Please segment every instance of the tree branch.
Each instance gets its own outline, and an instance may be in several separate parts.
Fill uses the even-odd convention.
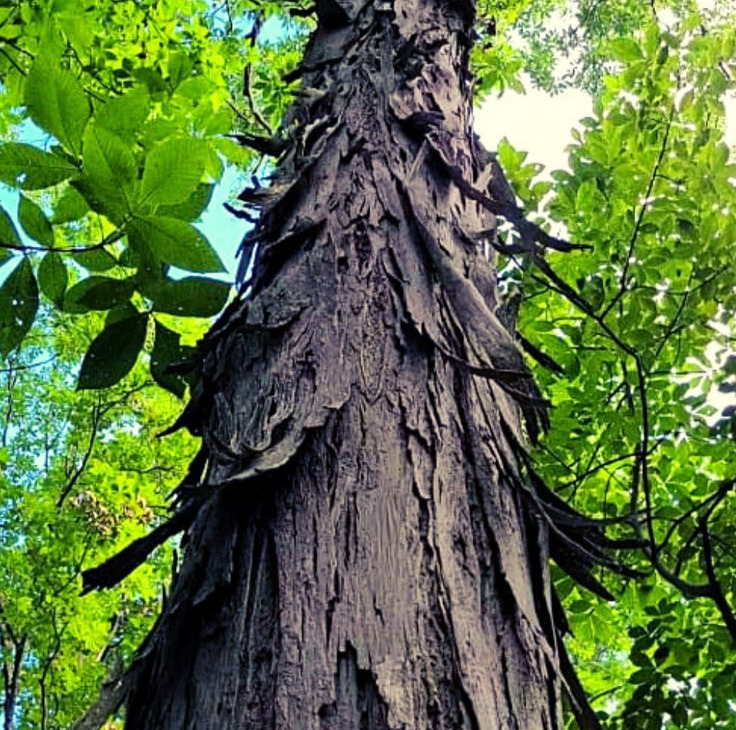
[[[716,574],[713,557],[711,539],[706,517],[701,520],[699,528],[702,536],[703,546],[703,556],[705,565],[705,569],[712,595],[711,596],[717,607],[724,621],[734,643],[736,644],[736,616],[728,602]]]
[[[124,702],[129,689],[129,675],[121,673],[114,677],[107,679],[102,685],[98,699],[72,727],[72,730],[100,730],[111,715],[117,711]]]

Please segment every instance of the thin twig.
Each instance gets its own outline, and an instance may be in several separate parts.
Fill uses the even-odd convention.
[[[84,253],[100,249],[113,244],[125,236],[125,231],[118,229],[106,237],[98,243],[90,246],[57,247],[51,248],[44,246],[40,246],[24,244],[20,245],[11,244],[0,242],[0,248],[15,251],[19,253],[43,253],[50,252],[70,254]]]

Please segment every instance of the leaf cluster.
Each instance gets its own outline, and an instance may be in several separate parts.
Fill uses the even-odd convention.
[[[124,384],[99,392],[74,392],[75,368],[102,315],[95,313],[86,318],[64,318],[42,306],[38,322],[21,352],[11,355],[0,373],[2,383],[0,436],[0,662],[5,669],[3,688],[4,707],[12,709],[15,729],[70,728],[96,699],[102,682],[117,676],[128,665],[158,612],[162,587],[170,574],[172,546],[162,550],[122,588],[81,598],[80,573],[90,560],[99,562],[167,517],[166,496],[178,481],[180,464],[197,446],[182,434],[163,441],[154,438],[175,417],[176,401],[153,383],[140,363]],[[7,699],[14,665],[17,669],[14,702]]]
[[[734,349],[733,345],[736,275],[732,260],[736,165],[723,139],[723,94],[732,88],[736,65],[733,27],[702,34],[700,17],[687,15],[673,31],[651,23],[640,35],[614,40],[607,48],[618,73],[604,77],[594,117],[585,119],[569,148],[569,170],[552,172],[553,181],[539,179],[540,166],[526,163],[524,154],[503,143],[498,155],[516,190],[528,206],[570,240],[591,245],[593,250],[508,260],[503,270],[504,286],[524,292],[518,327],[528,341],[558,366],[552,370],[538,366],[537,378],[554,404],[551,430],[534,456],[539,471],[567,501],[583,512],[604,520],[612,536],[637,539],[641,548],[620,558],[644,574],[640,580],[618,579],[616,605],[594,604],[567,578],[559,576],[558,589],[567,607],[580,670],[609,728],[732,728],[731,685],[735,661],[736,546],[732,526],[736,518],[736,443],[733,436]]]
[[[167,369],[190,355],[178,340],[175,317],[211,317],[221,311],[231,292],[222,258],[195,223],[207,207],[225,164],[249,165],[253,157],[225,135],[252,122],[234,100],[245,63],[258,70],[253,93],[271,119],[281,115],[286,100],[283,84],[267,91],[271,76],[295,62],[298,41],[286,39],[287,51],[276,64],[277,46],[244,43],[253,25],[276,8],[240,2],[227,8],[239,18],[222,19],[220,9],[198,0],[157,3],[141,0],[78,3],[55,0],[47,2],[9,2],[0,6],[0,73],[4,73],[3,102],[6,107],[23,106],[19,141],[0,144],[0,181],[16,191],[17,209],[0,212],[0,357],[17,349],[29,331],[44,299],[66,315],[106,310],[109,316],[83,361],[79,388],[111,387],[127,374],[144,348],[150,352],[151,372],[160,384],[181,397],[187,380]]]

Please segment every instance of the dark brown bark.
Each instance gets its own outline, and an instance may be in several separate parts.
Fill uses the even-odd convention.
[[[532,437],[545,417],[516,344],[496,315],[497,291],[493,263],[475,234],[494,230],[491,165],[474,144],[468,58],[473,10],[468,2],[441,0],[368,1],[319,0],[320,25],[308,47],[302,70],[304,92],[283,133],[292,140],[281,158],[273,188],[245,191],[241,200],[262,212],[256,234],[258,261],[251,291],[231,306],[202,344],[200,385],[184,422],[202,436],[210,455],[196,515],[187,535],[185,559],[165,609],[135,665],[127,713],[130,730],[549,730],[560,727],[561,678],[548,575],[548,524],[564,548],[584,525],[522,476],[520,409]],[[188,488],[180,496],[186,507],[198,492]],[[545,504],[563,516],[551,524]],[[593,556],[578,569],[587,577]]]
[[[8,625],[0,625],[0,641],[2,645],[3,709],[3,730],[15,730],[16,708],[22,665],[25,653],[27,640],[25,636],[16,637]]]

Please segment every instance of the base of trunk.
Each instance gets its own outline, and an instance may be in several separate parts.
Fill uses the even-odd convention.
[[[198,518],[189,536],[186,560],[163,615],[140,659],[137,686],[128,704],[128,727],[138,730],[368,730],[495,730],[500,729],[549,730],[558,727],[558,688],[545,577],[544,536],[525,516],[518,489],[507,478],[503,442],[487,423],[469,431],[471,421],[493,405],[494,386],[454,376],[452,367],[435,362],[430,378],[422,357],[387,368],[395,377],[372,404],[359,395],[309,437],[290,466],[222,493]],[[435,401],[434,410],[415,406]],[[404,400],[414,387],[414,400]]]

